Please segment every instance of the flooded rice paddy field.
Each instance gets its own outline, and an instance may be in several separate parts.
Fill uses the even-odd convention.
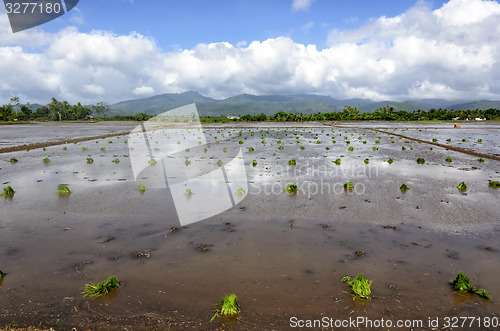
[[[151,152],[171,148],[158,135],[183,147],[185,138],[204,141],[157,160],[133,178],[132,156],[140,150],[131,143],[134,134],[18,152],[0,154],[0,183],[15,189],[14,198],[0,198],[0,269],[8,274],[0,283],[0,325],[40,325],[57,329],[82,328],[137,327],[276,330],[289,329],[289,317],[345,319],[364,315],[372,319],[422,319],[450,316],[498,317],[500,290],[498,282],[500,228],[498,206],[500,190],[489,187],[488,180],[500,181],[500,161],[486,158],[480,163],[479,157],[362,128],[331,127],[320,123],[246,123],[237,127],[209,124],[203,130],[175,128],[149,134]],[[165,168],[179,183],[188,178],[193,195],[183,203],[194,211],[209,208],[200,177],[235,159],[244,163],[248,185],[245,198],[233,197],[234,206],[203,221],[181,226],[174,202],[180,193],[165,183]],[[400,122],[395,133],[457,146],[465,139],[473,145],[460,146],[493,155],[498,152],[499,126],[434,132],[435,124],[418,127]],[[235,292],[243,308],[238,321],[226,325],[220,320],[209,322],[219,297]],[[373,282],[371,302],[354,301],[341,277],[362,273]],[[495,299],[490,303],[477,296],[455,294],[448,283],[460,270],[467,274],[476,287],[486,289]],[[106,298],[94,300],[81,298],[84,285],[104,280],[114,274],[123,285]],[[68,186],[72,192],[68,197],[55,194],[60,183]],[[299,191],[293,195],[282,190],[289,184],[296,184]],[[18,131],[20,138],[38,129],[31,127]],[[353,182],[353,191],[344,190],[343,183]],[[457,190],[461,181],[467,183],[467,191]],[[140,183],[149,189],[143,193],[136,191]],[[47,141],[52,141],[51,132],[43,128]],[[403,193],[399,188],[404,182],[411,189]],[[417,165],[417,158],[425,158],[425,163]],[[288,165],[290,159],[296,160],[296,166]],[[16,157],[17,163],[6,162]]]

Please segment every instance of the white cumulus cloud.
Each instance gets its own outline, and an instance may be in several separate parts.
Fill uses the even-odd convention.
[[[292,10],[295,11],[304,11],[308,10],[311,5],[314,1],[315,0],[293,0],[292,5]]]
[[[157,46],[155,40],[134,32],[127,35],[118,35],[105,31],[80,32],[75,28],[67,28],[56,33],[50,33],[35,29],[14,34],[10,32],[6,15],[0,15],[0,105],[14,96],[21,96],[31,102],[47,103],[53,97],[71,102],[93,103],[103,100],[110,103],[156,94],[194,90],[211,97],[222,98],[242,93],[270,94],[316,93],[341,98],[370,98],[375,100],[425,98],[470,99],[500,99],[500,4],[494,1],[478,0],[451,0],[439,9],[432,10],[422,2],[398,16],[374,18],[354,30],[331,30],[328,35],[328,47],[319,50],[315,45],[300,44],[287,37],[281,37],[233,45],[226,42],[200,44],[192,48],[167,52]]]

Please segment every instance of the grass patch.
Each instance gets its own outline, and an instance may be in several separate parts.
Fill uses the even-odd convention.
[[[424,164],[425,163],[425,159],[421,158],[417,158],[416,162],[418,163],[416,164]]]
[[[296,164],[296,160],[293,159],[288,161],[288,165],[293,166],[297,165]]]
[[[452,162],[452,158],[450,157],[448,157],[444,159],[446,160],[444,161],[448,162]]]
[[[352,190],[353,188],[353,183],[351,182],[347,182],[343,185],[344,189],[348,190]]]
[[[68,195],[72,193],[70,189],[65,185],[58,185],[57,194],[62,195]]]
[[[119,287],[120,286],[115,276],[111,276],[105,281],[99,283],[95,285],[96,284],[86,284],[83,293],[85,298],[86,297],[93,298],[97,298],[103,296],[107,294],[112,290]]]
[[[44,163],[50,163],[50,159],[47,157],[46,156],[43,160]]]
[[[479,296],[488,300],[492,300],[492,296],[489,294],[483,289],[479,290],[475,288],[471,285],[470,280],[466,275],[461,272],[459,272],[456,277],[456,278],[451,280],[450,282],[454,290],[459,292],[463,292],[475,294],[479,295]]]
[[[489,180],[489,187],[493,187],[497,188],[500,187],[500,182],[496,181]]]
[[[211,322],[218,317],[227,316],[233,316],[237,314],[241,311],[240,305],[237,297],[234,293],[230,295],[225,297],[221,299],[219,303],[215,305],[216,307],[215,313],[213,317],[211,318],[210,322]]]
[[[465,182],[462,182],[456,187],[460,190],[466,190],[467,188],[467,184],[466,186]]]
[[[295,193],[299,190],[298,189],[297,185],[292,184],[288,184],[286,188],[284,190],[289,193]]]
[[[140,184],[138,188],[137,187],[137,191],[138,191],[142,193],[143,193],[148,190],[147,189],[143,184]]]
[[[404,192],[410,189],[407,185],[403,183],[400,188],[400,190]]]
[[[11,186],[8,186],[3,188],[3,194],[0,194],[0,196],[11,197],[15,194],[15,192]]]
[[[367,299],[367,300],[371,299],[371,287],[372,281],[367,280],[365,276],[361,274],[358,274],[356,278],[352,280],[350,276],[346,276],[342,278],[342,282],[344,282],[348,284],[351,289],[354,293],[354,296],[361,299]]]

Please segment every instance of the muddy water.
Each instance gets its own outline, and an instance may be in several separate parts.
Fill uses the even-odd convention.
[[[216,128],[206,130],[207,152],[200,146],[171,156],[178,161],[178,176],[200,175],[218,168],[217,161],[236,156],[241,147],[249,183],[247,196],[230,209],[206,220],[181,227],[169,186],[148,189],[144,194],[136,191],[140,182],[149,187],[160,181],[161,163],[142,172],[136,182],[133,177],[126,137],[117,137],[3,155],[3,159],[17,158],[20,162],[0,164],[0,182],[17,190],[13,199],[0,199],[0,269],[8,274],[0,285],[0,326],[11,323],[52,326],[57,328],[133,325],[140,327],[163,325],[175,329],[188,326],[209,329],[222,327],[220,321],[209,323],[213,305],[221,296],[234,292],[240,299],[244,311],[234,329],[288,329],[290,317],[319,318],[326,316],[337,319],[365,316],[375,319],[423,319],[450,316],[498,316],[499,301],[487,302],[478,297],[454,295],[448,283],[460,270],[468,274],[475,286],[486,289],[495,298],[500,297],[500,288],[497,283],[500,226],[496,207],[500,190],[488,187],[488,179],[499,180],[500,165],[493,159],[480,163],[472,156],[427,145],[361,129],[317,127],[292,129]],[[101,281],[115,274],[123,286],[104,301],[83,299],[81,293],[86,283]],[[371,280],[374,299],[366,303],[353,301],[341,277],[363,273]],[[57,184],[67,184],[73,193],[66,197],[56,195]],[[300,188],[296,194],[288,194],[282,189],[293,182]],[[467,182],[468,190],[462,193],[456,187],[461,180]],[[353,181],[354,191],[345,191],[342,184]],[[398,189],[403,182],[411,188],[405,194]],[[416,164],[416,157],[425,157],[425,165]],[[287,166],[288,159],[296,159],[297,166]],[[42,163],[43,157],[50,157],[51,163]],[[94,164],[87,164],[87,157],[93,157]],[[332,163],[338,158],[342,159],[340,166]],[[192,208],[200,208],[192,198]],[[451,164],[443,160],[452,156]],[[187,157],[192,165],[184,165]],[[176,138],[180,132],[170,132]]]

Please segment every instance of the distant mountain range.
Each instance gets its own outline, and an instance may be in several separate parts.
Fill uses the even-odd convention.
[[[147,98],[119,102],[110,106],[112,114],[121,115],[132,115],[143,112],[152,116],[187,104],[196,103],[200,116],[240,116],[248,114],[263,114],[270,115],[280,111],[295,113],[311,114],[321,112],[340,112],[347,106],[358,107],[359,112],[372,112],[381,107],[392,106],[396,111],[403,110],[411,112],[416,110],[443,109],[479,109],[484,110],[490,108],[500,109],[500,101],[471,101],[457,100],[453,101],[440,99],[420,99],[404,101],[380,101],[376,102],[366,99],[351,99],[341,100],[326,96],[310,94],[284,95],[264,95],[260,96],[245,94],[235,96],[222,100],[218,100],[203,96],[196,92],[191,92],[162,94]]]

